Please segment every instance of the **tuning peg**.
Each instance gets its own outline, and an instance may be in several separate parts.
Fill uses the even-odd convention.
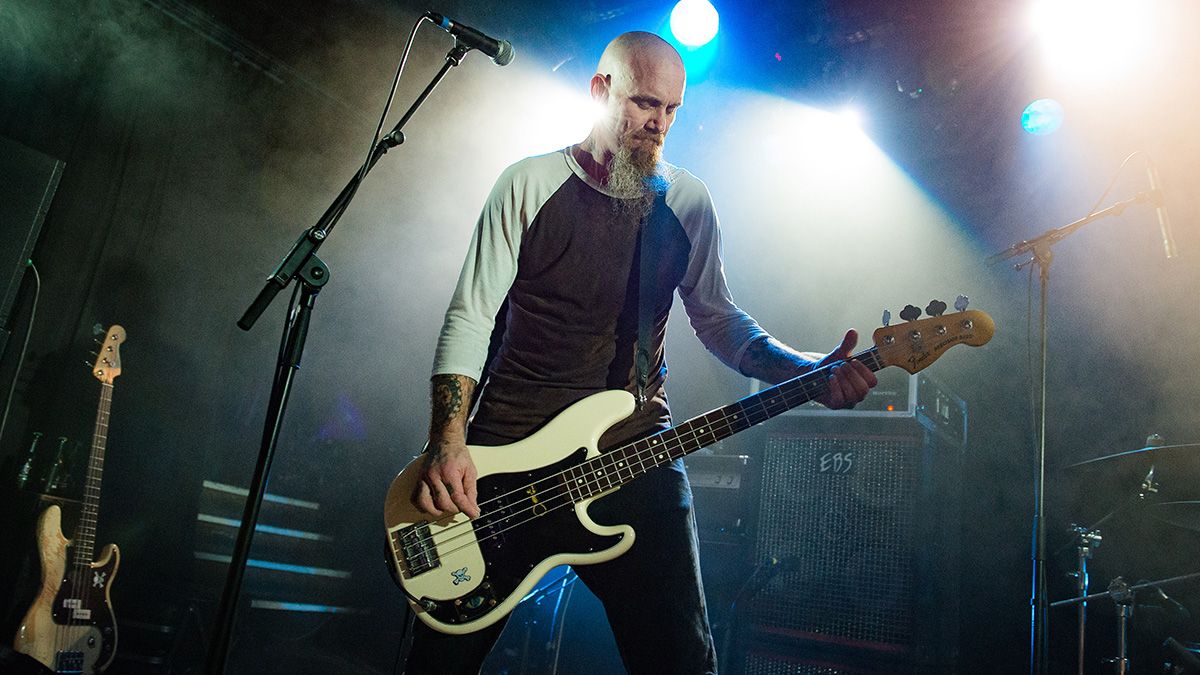
[[[891,314],[890,310],[884,309],[882,317],[882,325],[885,327],[889,326],[891,321]]]
[[[961,312],[966,310],[969,304],[969,298],[964,295],[958,295],[955,302],[955,307],[957,311]]]
[[[907,321],[914,321],[921,316],[921,310],[911,304],[906,306],[900,313],[901,318]]]
[[[943,315],[947,307],[945,303],[939,300],[933,299],[925,309],[926,314],[931,317],[938,317]]]

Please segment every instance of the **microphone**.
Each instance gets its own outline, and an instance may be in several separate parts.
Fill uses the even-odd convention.
[[[445,16],[428,10],[424,15],[438,26],[471,49],[476,49],[488,56],[499,66],[505,66],[513,60],[515,52],[511,44],[505,40],[496,40],[475,29],[460,23],[456,22]]]
[[[1170,219],[1166,209],[1165,198],[1157,168],[1152,162],[1147,161],[1147,173],[1149,180],[1151,198],[1155,206],[1157,216],[1159,223],[1165,254],[1168,259],[1177,257],[1177,251],[1171,228]]]

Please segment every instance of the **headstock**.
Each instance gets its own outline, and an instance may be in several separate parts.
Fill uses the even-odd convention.
[[[111,385],[114,379],[121,374],[119,347],[126,339],[125,329],[119,325],[113,325],[108,330],[100,347],[93,369],[93,375],[102,382]]]
[[[881,364],[898,366],[910,373],[917,373],[935,361],[947,350],[958,343],[979,346],[987,343],[994,334],[994,321],[987,314],[977,310],[966,310],[965,298],[960,297],[955,307],[961,306],[959,312],[944,316],[945,304],[935,300],[926,309],[932,316],[919,320],[920,310],[910,305],[900,315],[907,321],[896,325],[886,325],[874,331],[873,338]],[[890,320],[890,313],[885,313],[885,324]]]

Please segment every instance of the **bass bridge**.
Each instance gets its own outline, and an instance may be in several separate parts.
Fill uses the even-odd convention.
[[[391,534],[393,552],[409,576],[414,576],[439,568],[441,562],[427,522],[423,521],[399,529]]]

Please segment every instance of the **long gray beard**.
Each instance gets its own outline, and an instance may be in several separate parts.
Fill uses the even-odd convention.
[[[612,194],[619,197],[615,207],[620,213],[640,218],[647,216],[652,208],[656,194],[663,190],[665,178],[657,172],[657,166],[651,166],[648,170],[639,164],[638,159],[642,159],[644,165],[646,158],[635,158],[633,151],[629,146],[621,145],[613,157],[607,179],[606,186]]]

